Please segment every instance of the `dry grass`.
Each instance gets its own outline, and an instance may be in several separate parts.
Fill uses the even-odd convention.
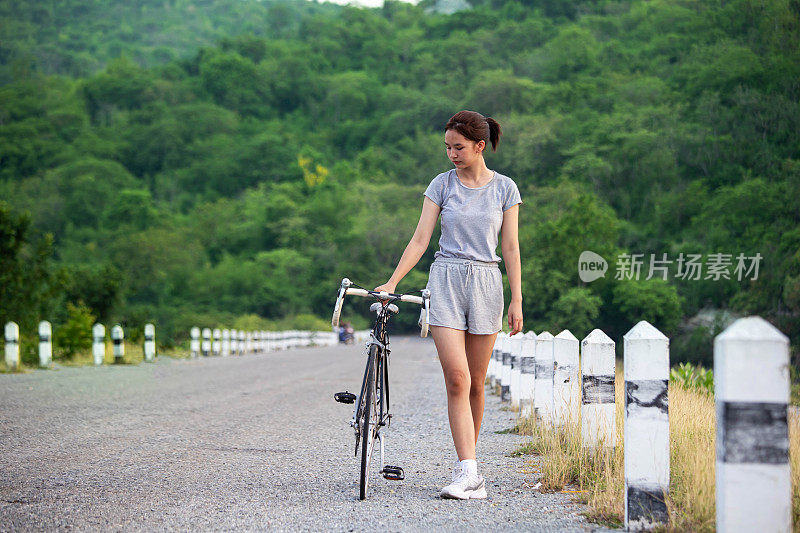
[[[537,454],[543,491],[558,491],[569,485],[577,488],[579,499],[589,505],[587,515],[591,520],[610,525],[622,525],[624,509],[623,417],[624,384],[619,371],[616,384],[617,426],[617,448],[583,449],[579,423],[572,421],[557,429],[530,419],[520,421],[520,433],[532,436],[532,440],[519,451]],[[671,383],[669,392],[670,416],[670,489],[667,500],[671,523],[666,529],[670,531],[691,531],[702,532],[715,530],[715,409],[713,395]],[[800,416],[793,411],[790,415],[790,448],[792,475],[793,520],[796,527],[800,526]]]

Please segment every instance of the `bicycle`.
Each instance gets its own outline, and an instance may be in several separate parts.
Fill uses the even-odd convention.
[[[386,465],[384,461],[384,443],[380,428],[390,425],[392,415],[389,412],[389,382],[388,375],[389,339],[387,331],[388,322],[392,314],[396,314],[400,311],[394,302],[398,301],[416,303],[422,305],[425,316],[420,318],[421,336],[426,338],[428,331],[430,293],[427,289],[421,290],[422,296],[371,291],[354,285],[349,279],[343,278],[332,317],[332,327],[338,327],[344,296],[351,295],[375,298],[379,301],[370,305],[370,311],[378,314],[370,334],[370,339],[366,344],[368,357],[360,392],[358,396],[347,391],[337,393],[333,396],[337,402],[356,405],[350,423],[355,432],[355,457],[361,450],[359,485],[359,500],[365,500],[369,481],[369,474],[374,445],[377,439],[380,444],[380,452],[381,474],[388,480],[404,480],[404,470],[398,466]]]

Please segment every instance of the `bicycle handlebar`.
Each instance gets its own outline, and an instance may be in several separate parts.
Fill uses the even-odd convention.
[[[420,320],[421,331],[420,335],[426,338],[429,327],[430,294],[428,289],[424,289],[421,296],[389,293],[382,291],[377,292],[358,288],[351,287],[352,283],[348,278],[343,278],[334,309],[331,323],[334,328],[338,327],[344,296],[351,295],[365,297],[371,297],[383,300],[399,300],[403,302],[415,303],[423,306],[424,310],[424,320]]]
[[[399,299],[400,301],[414,303],[422,305],[424,304],[423,297],[411,295],[387,293],[383,291],[379,292],[355,288],[346,288],[346,295],[352,295],[366,297],[373,297],[386,300],[390,299],[394,300]]]

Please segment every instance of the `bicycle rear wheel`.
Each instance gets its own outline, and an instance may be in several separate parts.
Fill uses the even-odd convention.
[[[376,388],[377,346],[373,345],[370,349],[367,365],[365,387],[361,422],[361,441],[362,447],[360,477],[360,500],[365,499],[369,481],[369,472],[374,445],[378,427],[378,411],[376,403]]]

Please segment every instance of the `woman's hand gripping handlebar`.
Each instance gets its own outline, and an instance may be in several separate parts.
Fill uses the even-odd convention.
[[[352,295],[364,297],[370,297],[384,301],[398,301],[416,303],[423,306],[424,320],[420,320],[421,332],[421,337],[426,337],[428,332],[428,327],[430,304],[430,292],[427,288],[422,290],[422,296],[418,296],[403,294],[395,294],[382,291],[378,292],[354,287],[352,287],[352,282],[347,278],[343,278],[338,294],[331,322],[334,328],[338,327],[343,302],[345,295]]]

